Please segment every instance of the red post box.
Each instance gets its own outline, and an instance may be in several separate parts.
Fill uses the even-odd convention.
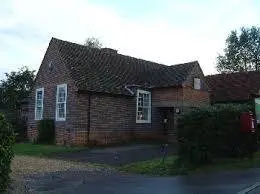
[[[253,114],[249,112],[245,112],[241,114],[240,119],[240,128],[241,132],[255,132],[255,120]]]

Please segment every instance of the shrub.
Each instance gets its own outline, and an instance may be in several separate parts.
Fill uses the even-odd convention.
[[[39,121],[37,126],[38,132],[38,136],[37,143],[42,143],[53,144],[55,139],[55,123],[53,119],[44,119]]]
[[[226,104],[224,105],[217,105],[209,107],[200,108],[193,110],[185,115],[180,121],[180,125],[178,129],[179,153],[180,158],[192,164],[198,165],[211,163],[215,157],[236,157],[241,155],[243,151],[242,147],[242,143],[240,140],[239,119],[241,112],[252,110],[252,107],[249,105],[240,105]]]
[[[3,114],[0,113],[0,192],[1,192],[5,191],[8,185],[10,178],[9,179],[9,174],[11,171],[11,161],[14,155],[13,151],[14,139],[14,134],[12,129],[10,125],[6,120]]]

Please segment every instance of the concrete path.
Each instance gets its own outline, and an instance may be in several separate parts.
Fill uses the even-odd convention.
[[[36,193],[74,193],[79,194],[84,193],[107,194],[160,194],[219,194],[227,194],[246,193],[256,193],[259,191],[258,182],[260,182],[260,169],[253,169],[249,170],[236,172],[230,172],[210,174],[186,176],[168,177],[153,177],[137,175],[125,175],[114,173],[105,175],[101,172],[96,174],[91,173],[87,171],[66,171],[46,174],[29,176],[24,178],[31,192]]]
[[[82,162],[89,162],[105,164],[117,166],[135,162],[147,160],[155,158],[162,157],[163,155],[160,145],[143,145],[139,144],[141,145],[120,146],[120,147],[93,149],[88,149],[75,153],[55,154],[54,158],[55,157],[61,159],[77,161]],[[176,149],[173,147],[169,147],[168,149],[168,153],[170,154],[174,154]]]

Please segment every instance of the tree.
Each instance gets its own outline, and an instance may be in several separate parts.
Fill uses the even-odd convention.
[[[226,46],[224,49],[224,55],[218,55],[217,60],[217,70],[220,72],[233,72],[250,71],[254,70],[255,71],[260,71],[260,28],[254,26],[250,28],[246,28],[242,27],[240,33],[234,30],[230,34],[226,40]]]
[[[89,37],[91,38],[87,38],[84,44],[86,46],[88,46],[94,48],[100,48],[98,49],[102,48],[102,43],[99,41],[100,40],[94,37]]]
[[[17,72],[13,71],[4,75],[6,75],[6,79],[0,81],[0,106],[10,108],[8,109],[15,110],[16,108],[17,102],[19,102],[25,98],[28,97],[31,90],[32,89],[35,77],[35,71],[32,71],[27,68],[29,67],[21,67]]]

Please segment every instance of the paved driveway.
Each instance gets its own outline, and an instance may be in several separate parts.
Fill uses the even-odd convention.
[[[227,194],[237,193],[247,189],[248,193],[257,193],[260,189],[256,183],[260,182],[260,169],[256,169],[234,172],[228,172],[209,174],[187,176],[165,177],[156,177],[136,175],[130,175],[122,174],[116,171],[110,171],[106,172],[106,168],[96,169],[71,169],[57,172],[44,173],[24,176],[23,179],[31,193],[69,193],[112,194],[159,194],[218,194],[216,193]],[[162,156],[160,146],[148,145],[136,145],[134,146],[100,149],[91,149],[77,153],[66,154],[55,156],[60,158],[86,162],[104,163],[106,164],[117,165],[149,159]],[[174,149],[170,147],[169,152],[174,154]]]
[[[260,180],[260,169],[252,169],[250,170],[235,172],[230,172],[211,174],[187,176],[167,177],[154,177],[135,175],[124,175],[116,173],[104,175],[102,172],[92,174],[88,171],[65,171],[46,174],[29,176],[24,178],[29,188],[31,188],[31,192],[38,193],[71,193],[110,194],[160,194],[219,194],[235,194],[247,188],[251,187],[251,192],[248,188],[249,193],[256,193],[260,189],[256,186],[250,187]]]
[[[77,161],[82,162],[89,162],[105,164],[117,166],[126,164],[134,162],[142,161],[160,157],[164,156],[163,155],[160,145],[146,145],[138,144],[140,145],[135,145],[116,147],[111,148],[93,149],[89,149],[85,150],[75,153],[55,154],[55,157],[61,159]],[[177,150],[173,147],[169,147],[168,149],[168,153],[170,154],[174,154]]]

